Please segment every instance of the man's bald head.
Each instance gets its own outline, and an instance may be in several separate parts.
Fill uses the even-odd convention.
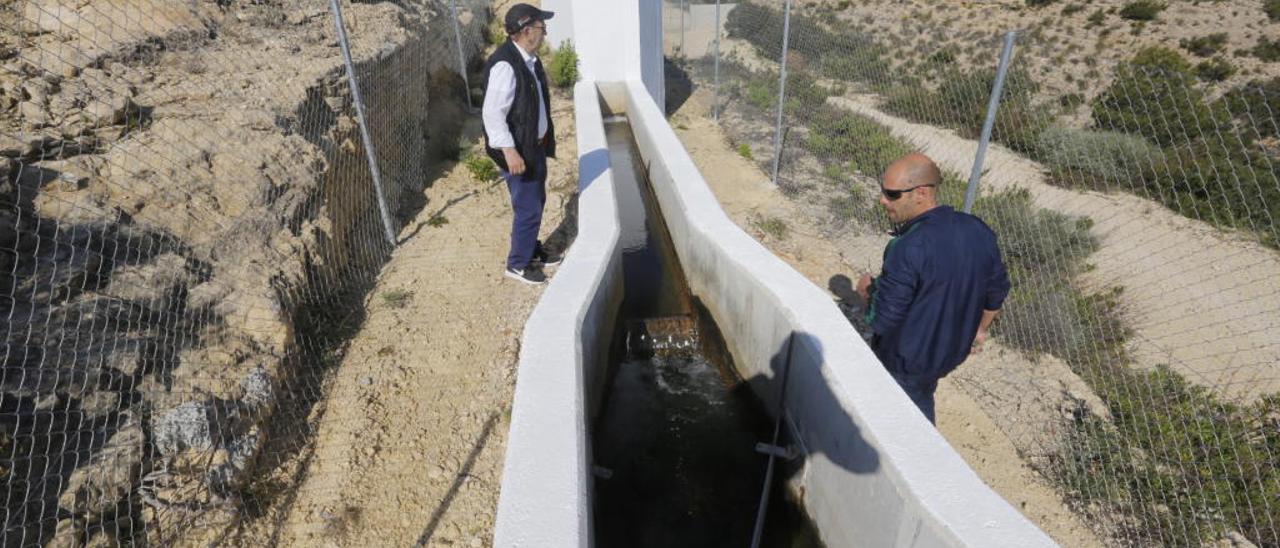
[[[900,224],[908,221],[938,205],[936,187],[942,183],[942,175],[936,164],[922,153],[911,153],[895,161],[887,168],[882,177],[882,194],[879,201],[892,222]]]
[[[904,183],[903,188],[925,185],[937,185],[941,183],[942,177],[940,170],[932,160],[922,153],[912,152],[893,162],[885,171],[884,178],[887,182],[891,178],[897,182]]]

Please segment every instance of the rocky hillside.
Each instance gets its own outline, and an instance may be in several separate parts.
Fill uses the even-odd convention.
[[[922,0],[802,0],[798,3],[806,14],[836,17],[848,28],[877,37],[877,43],[890,49],[894,67],[903,73],[928,73],[948,66],[994,68],[1000,51],[1000,34],[1018,29],[1017,59],[1053,97],[1081,94],[1085,100],[1094,98],[1109,82],[1117,64],[1129,60],[1145,47],[1160,46],[1180,52],[1194,66],[1201,79],[1220,92],[1251,81],[1280,76],[1280,3],[1275,0],[1158,1],[1146,0],[1008,0],[949,2]]]
[[[331,13],[325,3],[296,0],[21,0],[0,6],[0,302],[6,324],[0,390],[0,477],[5,485],[4,544],[148,541],[169,544],[194,522],[232,522],[245,508],[245,491],[261,455],[285,420],[305,429],[305,406],[320,394],[323,369],[333,359],[335,322],[359,302],[387,252]],[[347,24],[389,205],[396,219],[421,207],[420,193],[437,159],[454,154],[462,103],[447,3],[433,1],[347,3]],[[470,44],[479,44],[486,14],[480,11],[462,21]]]

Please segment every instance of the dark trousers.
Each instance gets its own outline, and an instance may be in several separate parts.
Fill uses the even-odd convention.
[[[540,148],[531,158],[524,158],[527,170],[520,176],[502,172],[512,198],[513,218],[507,267],[512,269],[521,270],[527,267],[531,261],[538,245],[537,237],[539,232],[546,199],[546,190],[545,186],[547,174],[546,158]]]
[[[890,372],[893,378],[931,423],[936,424],[935,415],[935,394],[938,384],[936,379],[931,381],[905,378]]]

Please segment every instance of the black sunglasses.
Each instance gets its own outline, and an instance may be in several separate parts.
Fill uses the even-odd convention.
[[[924,187],[936,187],[938,184],[923,184],[904,189],[898,190],[885,188],[881,185],[881,193],[890,201],[895,201],[901,198],[905,194]]]

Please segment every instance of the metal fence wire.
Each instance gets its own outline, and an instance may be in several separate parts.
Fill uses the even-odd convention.
[[[1147,48],[1112,66],[1089,66],[1088,81],[1076,78],[1036,28],[986,35],[956,23],[932,25],[919,44],[856,14],[850,3],[746,0],[738,2],[666,2],[664,19],[668,74],[668,112],[713,119],[740,155],[755,160],[785,194],[825,214],[825,228],[836,242],[859,242],[846,252],[851,267],[878,266],[888,224],[877,204],[878,178],[889,162],[912,150],[929,154],[944,171],[943,202],[962,208],[971,173],[980,176],[972,210],[996,230],[1015,287],[994,330],[997,346],[1011,350],[1001,359],[973,359],[954,374],[958,387],[977,401],[1030,465],[1108,545],[1197,545],[1246,540],[1262,547],[1280,544],[1280,198],[1280,76],[1217,82],[1167,48]],[[1003,42],[1014,44],[984,160],[975,166]]]
[[[314,424],[311,414],[380,266],[386,261],[402,224],[419,209],[428,166],[460,153],[449,124],[460,126],[471,100],[468,80],[488,39],[489,1],[435,0],[372,3],[314,0],[131,0],[107,2],[19,0],[0,5],[0,315],[5,319],[0,392],[0,474],[4,546],[154,544],[226,540],[225,531],[255,519],[278,519],[270,511],[296,477],[262,477],[305,447]]]

